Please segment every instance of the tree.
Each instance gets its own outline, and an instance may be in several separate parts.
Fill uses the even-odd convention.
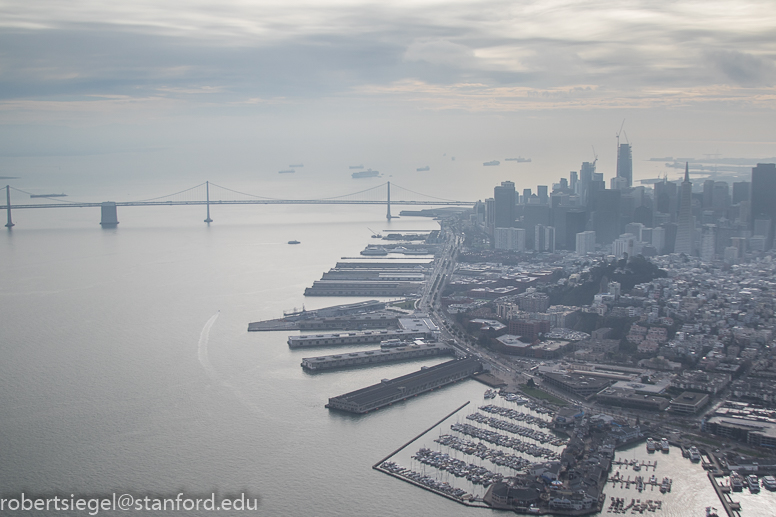
[[[533,378],[529,377],[529,378],[526,384],[528,388],[536,388],[536,384]]]

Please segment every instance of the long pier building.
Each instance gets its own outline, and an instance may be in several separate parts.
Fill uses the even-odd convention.
[[[431,367],[424,367],[419,371],[393,379],[385,379],[377,384],[335,397],[330,398],[326,407],[330,409],[337,409],[349,412],[362,414],[457,381],[467,378],[482,370],[482,364],[474,357],[453,360]]]
[[[451,354],[455,353],[454,349],[441,343],[423,343],[416,345],[410,345],[394,348],[388,348],[307,358],[303,358],[301,365],[305,370],[318,371],[335,369],[397,361]]]
[[[377,343],[391,339],[399,339],[404,340],[422,338],[432,341],[437,341],[440,335],[440,330],[425,313],[398,319],[398,329],[386,329],[351,332],[319,334],[308,334],[289,336],[287,341],[290,348],[297,348],[319,346],[351,345]]]

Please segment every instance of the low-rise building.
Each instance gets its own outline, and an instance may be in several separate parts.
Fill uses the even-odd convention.
[[[669,409],[672,413],[687,414],[695,414],[704,406],[709,402],[709,394],[686,391],[675,398],[671,401]]]
[[[612,381],[610,379],[573,372],[569,373],[542,371],[540,369],[540,374],[546,383],[550,385],[569,392],[584,398],[592,396],[609,385]]]
[[[669,406],[669,400],[663,397],[645,394],[638,394],[635,389],[627,388],[608,387],[597,394],[596,399],[599,403],[603,404],[619,406],[651,411],[663,411]]]

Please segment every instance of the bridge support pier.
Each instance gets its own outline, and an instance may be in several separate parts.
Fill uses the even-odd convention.
[[[390,193],[390,181],[388,181],[387,184],[387,213],[386,217],[389,222],[392,218],[391,212]]]
[[[209,223],[214,222],[213,221],[210,216],[209,197],[209,181],[206,181],[206,200],[207,214],[206,219],[203,221],[209,224]]]
[[[6,227],[10,229],[15,225],[12,221],[11,207],[10,194],[10,186],[8,185],[6,186],[7,204],[7,222],[5,226]]]
[[[101,205],[101,220],[100,225],[104,228],[115,228],[119,222],[117,218],[117,208],[115,202],[102,202]]]

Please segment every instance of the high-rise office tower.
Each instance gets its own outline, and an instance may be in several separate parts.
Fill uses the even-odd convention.
[[[503,181],[501,185],[494,188],[495,214],[495,219],[494,223],[496,228],[507,228],[514,227],[516,211],[515,184],[510,181]]]
[[[632,157],[630,144],[620,144],[618,149],[617,162],[617,170],[616,177],[623,178],[626,182],[626,187],[632,186]]]
[[[730,196],[728,183],[723,181],[714,182],[712,197],[712,205],[711,207],[715,212],[717,216],[724,214],[730,205]]]
[[[660,227],[652,228],[651,243],[656,249],[658,254],[660,255],[664,253],[666,237],[666,232],[664,228]]]
[[[754,229],[754,221],[758,220],[767,219],[770,221],[768,233],[766,236],[765,249],[767,250],[773,247],[774,235],[774,228],[776,221],[776,203],[773,196],[776,195],[776,164],[758,164],[752,170],[751,193],[751,213],[752,229]]]
[[[654,189],[655,211],[659,213],[668,214],[672,221],[675,216],[677,211],[677,185],[673,182],[669,182],[664,179],[663,181],[655,184]]]
[[[715,255],[717,226],[713,224],[707,224],[703,226],[701,240],[701,248],[700,252],[701,259],[705,262],[710,262],[714,260]]]
[[[743,201],[749,201],[750,197],[750,189],[751,183],[747,182],[733,182],[733,188],[732,203],[737,204]]]
[[[713,193],[715,182],[714,180],[705,180],[703,184],[703,199],[702,208],[707,209],[712,208],[713,204]]]
[[[529,200],[531,197],[532,193],[530,188],[525,188],[527,189],[523,189],[522,202],[522,204],[527,204]]]
[[[544,228],[545,234],[545,250],[551,253],[555,253],[556,235],[555,227],[549,226]]]
[[[689,170],[688,163],[686,163],[685,178],[681,185],[681,189],[679,213],[677,220],[677,231],[674,252],[679,253],[684,253],[692,256],[693,248],[694,223],[692,212],[692,184],[689,178]]]
[[[545,251],[545,231],[546,226],[539,224],[534,227],[534,249],[537,251]]]
[[[576,171],[570,171],[569,178],[569,188],[576,192],[576,187],[578,180],[578,172]]]
[[[588,212],[580,208],[574,208],[565,213],[565,248],[568,250],[575,250],[576,242],[576,234],[583,232],[586,230],[588,219]]]
[[[485,201],[485,223],[490,233],[492,228],[495,228],[495,200],[492,198],[487,198]]]
[[[579,179],[576,185],[575,191],[580,197],[581,204],[586,205],[588,201],[588,192],[589,186],[593,179],[593,174],[595,171],[595,163],[587,162],[583,162],[580,170]]]
[[[606,190],[603,189],[590,191],[590,206],[592,210],[592,226],[599,243],[604,244],[609,244],[620,235],[621,231],[620,224],[620,211],[621,191],[617,190]]]
[[[541,205],[542,204],[548,204],[549,199],[548,196],[548,186],[546,185],[538,185],[537,188],[537,194],[540,200]]]

